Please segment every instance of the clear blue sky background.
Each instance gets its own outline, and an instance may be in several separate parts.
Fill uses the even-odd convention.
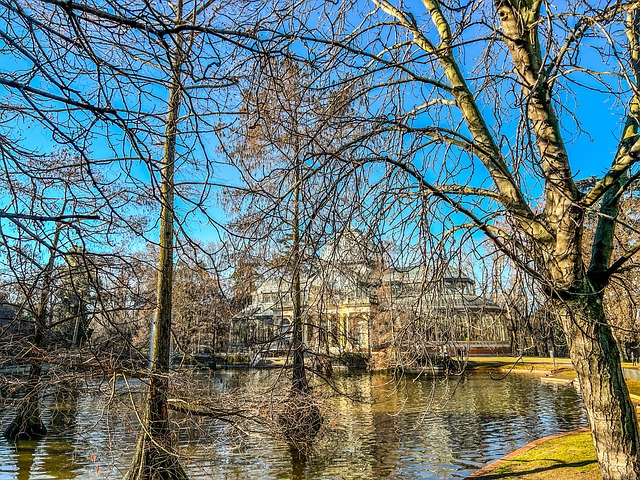
[[[612,106],[614,102],[607,102],[604,96],[591,93],[586,89],[576,92],[578,106],[569,106],[581,121],[583,128],[590,134],[565,132],[571,163],[576,179],[584,178],[593,175],[602,175],[610,164],[615,151],[623,120],[620,108]],[[25,145],[43,152],[51,152],[60,147],[51,140],[51,135],[40,127],[17,123],[13,133],[22,138]],[[195,214],[191,218],[190,229],[195,237],[204,241],[214,241],[218,239],[218,230],[208,225],[203,215]],[[89,141],[91,145],[90,151],[96,158],[108,158],[113,156],[111,149],[107,147],[106,139],[101,137],[97,128],[96,133]],[[221,163],[216,167],[214,182],[219,183],[238,183],[237,172]],[[225,211],[217,205],[215,193],[209,198],[208,211],[217,221],[224,223],[226,219]],[[21,66],[17,60],[4,54],[0,72],[7,75]],[[148,171],[144,165],[134,165],[133,174],[143,182],[148,183]],[[217,140],[212,136],[206,140],[205,145],[211,156],[217,155]],[[187,178],[189,173],[178,172],[178,178]],[[184,211],[187,207],[179,203],[178,208]],[[416,3],[416,9],[425,10],[423,6]],[[43,83],[35,82],[35,86],[47,86]],[[158,92],[158,96],[166,98],[166,94]],[[0,28],[8,27],[0,22]],[[482,178],[483,172],[478,172],[478,176]],[[154,150],[160,156],[159,148]],[[126,145],[121,151],[127,152]],[[574,101],[570,100],[569,105]]]

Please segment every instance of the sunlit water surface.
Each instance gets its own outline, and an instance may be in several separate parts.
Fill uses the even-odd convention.
[[[571,386],[542,384],[539,379],[521,375],[511,375],[501,381],[479,375],[441,379],[404,377],[399,379],[386,374],[334,376],[336,387],[362,400],[354,402],[325,388],[324,412],[325,424],[311,454],[304,461],[265,429],[244,433],[232,430],[226,423],[204,418],[188,422],[178,417],[180,452],[191,479],[431,479],[462,478],[536,438],[585,426],[585,418],[578,392]],[[0,480],[83,479],[121,479],[133,453],[137,429],[135,415],[125,406],[133,397],[122,380],[112,384],[93,380],[73,388],[51,388],[43,401],[43,415],[50,434],[39,442],[22,442],[16,447],[0,439]],[[193,381],[210,392],[249,389],[257,390],[268,412],[274,372],[236,372],[197,377]],[[14,412],[7,406],[0,410],[1,428],[5,428]]]

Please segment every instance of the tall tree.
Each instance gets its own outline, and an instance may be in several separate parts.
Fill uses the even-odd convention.
[[[221,112],[228,111],[224,99],[215,98],[218,90],[234,86],[233,76],[219,73],[242,72],[243,62],[234,62],[233,45],[252,51],[250,44],[257,43],[252,29],[254,12],[253,1],[241,6],[227,2],[140,2],[106,5],[99,2],[6,2],[0,5],[2,12],[2,53],[13,60],[0,66],[0,89],[10,101],[2,104],[3,112],[13,112],[2,124],[2,153],[15,160],[15,170],[29,175],[29,169],[20,156],[32,146],[33,138],[21,138],[18,131],[32,127],[43,139],[40,149],[46,151],[64,143],[75,160],[74,169],[90,188],[87,197],[103,215],[107,231],[98,246],[101,251],[129,241],[128,247],[144,241],[159,243],[159,253],[155,341],[146,418],[148,424],[142,428],[138,453],[128,478],[183,477],[184,473],[171,454],[167,409],[168,366],[173,252],[178,230],[183,243],[189,243],[188,217],[214,227],[217,223],[209,211],[218,132],[222,127]],[[149,222],[148,210],[159,211],[159,242],[155,240],[157,222]],[[112,229],[119,221],[128,230]]]
[[[308,356],[312,353],[305,342],[304,331],[312,332],[318,319],[312,316],[323,306],[307,304],[314,276],[319,274],[317,266],[319,252],[325,242],[349,227],[354,206],[348,197],[352,186],[333,175],[332,165],[344,159],[325,155],[328,145],[335,141],[353,138],[360,125],[352,126],[348,115],[351,107],[341,85],[333,85],[323,72],[298,59],[293,50],[284,52],[284,57],[260,56],[256,62],[256,74],[247,78],[242,90],[242,116],[229,147],[231,160],[241,176],[242,183],[229,191],[228,202],[235,220],[230,224],[244,251],[248,250],[244,244],[248,239],[251,253],[261,248],[262,265],[257,266],[266,276],[280,283],[281,298],[273,301],[290,309],[290,326],[284,323],[281,332],[290,341],[291,385],[289,398],[280,419],[288,439],[300,446],[315,435],[322,419],[310,393]]]
[[[133,463],[125,478],[129,480],[164,479],[179,479],[187,477],[175,454],[172,446],[168,412],[168,400],[172,313],[174,233],[174,185],[176,154],[176,141],[179,130],[178,124],[183,95],[182,72],[186,59],[185,38],[179,32],[174,39],[174,45],[169,54],[170,76],[164,144],[161,165],[160,194],[160,220],[158,272],[153,334],[149,384],[144,419]],[[179,1],[176,6],[176,26],[183,23],[183,2]]]
[[[448,216],[450,228],[435,229],[431,233],[454,236],[464,227],[485,235],[523,271],[537,280],[565,333],[571,357],[577,372],[603,478],[640,478],[638,425],[621,370],[619,351],[603,306],[603,292],[613,277],[640,249],[636,243],[614,258],[612,245],[616,230],[627,228],[618,218],[619,198],[637,175],[640,146],[638,134],[639,36],[640,17],[635,3],[571,1],[558,5],[534,0],[454,1],[425,0],[419,5],[383,0],[373,0],[373,12],[361,1],[350,10],[342,10],[344,31],[334,28],[301,37],[311,45],[327,45],[327,62],[334,66],[339,55],[341,68],[335,70],[336,81],[351,82],[350,95],[368,99],[358,115],[369,131],[352,148],[352,158],[368,166],[372,180],[385,176],[387,192],[378,190],[375,200],[388,211],[388,204],[405,202],[404,212],[420,208],[424,202],[439,206],[431,212]],[[601,118],[596,123],[591,117],[600,106],[594,98],[610,102],[624,125],[612,160],[605,161],[606,145],[588,158],[607,172],[583,192],[574,181],[578,171],[589,167],[583,153],[572,151],[571,135],[579,145],[591,128],[598,143],[605,143]],[[597,211],[598,221],[592,243],[584,245],[585,217]],[[415,219],[406,214],[395,218],[395,226]],[[315,49],[311,55],[316,62],[322,54]],[[500,229],[499,218],[512,230]],[[469,235],[458,235],[457,239],[474,239]],[[353,25],[354,18],[362,18],[361,24]],[[578,108],[584,101],[590,108]]]
[[[247,189],[239,195],[232,191],[233,197],[258,198],[260,203],[250,205],[255,211],[241,211],[245,219],[252,215],[256,223],[241,226],[253,236],[260,232],[266,232],[269,243],[277,236],[288,244],[287,253],[276,256],[275,274],[281,283],[284,298],[279,301],[293,306],[290,329],[291,391],[279,418],[286,438],[294,444],[301,446],[314,437],[322,422],[322,418],[310,395],[308,372],[305,363],[305,344],[303,340],[303,331],[305,319],[302,273],[305,257],[305,243],[301,234],[306,219],[304,205],[306,183],[303,172],[312,137],[309,133],[311,125],[307,123],[313,110],[313,100],[304,80],[301,68],[294,60],[265,58],[261,66],[262,73],[250,79],[250,85],[244,93],[244,111],[247,116],[240,128],[241,135],[233,156],[239,168],[247,177]],[[276,223],[276,229],[269,228],[277,215],[283,225]],[[266,169],[266,175],[252,174]],[[263,213],[255,215],[256,205]]]

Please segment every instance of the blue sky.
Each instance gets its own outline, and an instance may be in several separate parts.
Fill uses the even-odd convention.
[[[611,96],[593,93],[586,88],[575,86],[575,101],[567,95],[565,107],[578,116],[586,133],[579,133],[566,113],[564,119],[569,127],[565,134],[572,167],[577,179],[604,173],[611,163],[623,121],[621,107],[613,102]],[[132,146],[122,139],[122,134],[117,127],[110,127],[109,136],[103,123],[94,125],[92,136],[83,139],[89,146],[87,150],[90,157],[103,159],[130,156]],[[40,126],[16,121],[11,125],[4,127],[21,140],[24,146],[43,152],[53,153],[57,149],[64,146],[54,141],[50,133]],[[139,98],[144,110],[160,113],[165,109],[166,91],[163,86],[149,86],[146,95]],[[194,213],[190,218],[190,228],[196,238],[205,241],[218,240],[218,232],[202,214]],[[212,160],[220,155],[217,135],[205,134],[202,145],[194,145],[189,156],[193,158],[201,157],[206,152]],[[157,129],[153,134],[142,138],[142,142],[154,159],[158,160],[161,155],[160,141],[162,132],[162,113],[159,119],[150,123]],[[237,171],[224,165],[226,160],[222,159],[214,168],[213,180],[217,183],[238,183]],[[226,214],[217,201],[217,197],[214,191],[207,202],[207,210],[214,220],[224,223]],[[23,67],[17,55],[12,57],[4,53],[0,74],[9,76],[17,69]],[[134,161],[131,166],[131,175],[143,184],[149,185],[149,172],[144,162]],[[196,173],[194,167],[190,166],[177,172],[178,180],[192,180],[191,174],[202,178],[203,171]],[[471,177],[481,183],[486,174],[479,168]],[[118,169],[127,162],[123,161],[121,165],[114,164],[110,174],[115,177],[119,173]],[[190,207],[183,202],[178,202],[178,210],[184,214]],[[36,78],[33,85],[47,87],[46,82]],[[466,53],[471,59],[474,53],[472,47],[467,47]],[[587,63],[598,63],[600,59],[588,57]],[[419,3],[415,1],[416,12],[425,10]],[[5,30],[9,27],[0,21],[0,27]],[[114,104],[121,105],[122,99],[116,99]],[[79,118],[84,116],[84,122],[88,117],[83,114],[77,114]],[[484,105],[490,114],[491,105]],[[416,163],[421,163],[421,159],[417,156]],[[505,136],[514,132],[504,131]],[[155,236],[153,230],[148,238]],[[182,152],[186,151],[187,147],[182,147]],[[156,211],[150,205],[149,210]],[[139,103],[137,98],[132,103]],[[588,49],[584,55],[589,55]]]

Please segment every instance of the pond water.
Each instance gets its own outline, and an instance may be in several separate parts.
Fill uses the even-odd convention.
[[[335,375],[333,388],[320,387],[325,424],[311,453],[304,460],[263,426],[252,427],[252,421],[242,420],[234,430],[228,423],[206,418],[192,419],[177,418],[176,424],[183,463],[193,479],[432,479],[462,478],[536,438],[585,426],[586,422],[579,395],[572,386],[542,384],[539,379],[513,374],[499,381],[483,375],[447,378],[407,377],[397,378],[387,374]],[[72,388],[51,387],[43,400],[43,415],[50,434],[38,442],[22,442],[15,447],[0,439],[0,480],[81,479],[121,479],[133,452],[137,430],[134,413],[125,407],[140,388],[123,381],[111,382],[92,380]],[[229,394],[228,399],[242,395],[242,389],[252,389],[268,413],[271,399],[283,388],[275,382],[273,372],[227,372],[195,377],[189,381],[209,397],[215,392]],[[1,429],[5,427],[13,413],[10,405],[0,409]],[[336,393],[336,389],[357,399],[353,400]]]

